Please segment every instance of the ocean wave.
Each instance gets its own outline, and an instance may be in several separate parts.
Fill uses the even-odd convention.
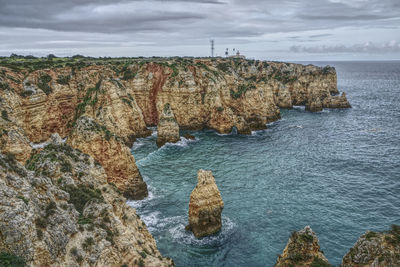
[[[294,104],[293,109],[304,110],[305,110],[305,106],[299,106],[295,105]]]
[[[180,141],[179,141],[175,143],[166,143],[163,147],[177,146],[182,147],[186,147],[190,144],[188,143],[193,143],[198,141],[200,140],[197,136],[195,140],[187,139],[184,137],[180,137]]]
[[[150,152],[147,156],[141,159],[136,161],[136,165],[142,165],[148,161],[158,157],[159,155],[159,150],[155,150],[155,151]]]
[[[222,227],[220,231],[214,235],[198,239],[194,236],[192,232],[184,230],[187,223],[187,218],[181,216],[178,217],[172,217],[171,224],[173,223],[173,227],[169,228],[169,232],[172,236],[175,241],[189,245],[204,246],[219,246],[223,244],[237,231],[237,227],[235,223],[227,217],[222,217]]]
[[[145,146],[145,144],[142,139],[143,138],[138,138],[134,143],[131,148],[131,150],[135,150],[143,146],[144,144]]]

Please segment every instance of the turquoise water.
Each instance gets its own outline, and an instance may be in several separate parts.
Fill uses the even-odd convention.
[[[157,241],[158,247],[162,254],[173,258],[177,266],[272,266],[285,246],[291,232],[309,224],[319,237],[322,250],[332,264],[338,265],[346,252],[366,230],[384,230],[394,223],[400,224],[400,62],[332,62],[337,69],[339,90],[345,90],[353,108],[346,110],[325,110],[319,113],[308,113],[301,106],[290,110],[282,110],[282,119],[270,125],[266,130],[255,132],[249,137],[235,134],[221,136],[210,129],[193,133],[198,141],[183,140],[176,145],[167,145],[158,150],[155,144],[155,136],[138,140],[132,149],[139,168],[149,186],[150,196],[142,201],[129,202],[138,212]],[[201,168],[212,170],[225,203],[223,214],[223,228],[217,235],[197,240],[186,230],[189,196],[197,182],[196,171]],[[315,63],[323,66],[329,63]]]

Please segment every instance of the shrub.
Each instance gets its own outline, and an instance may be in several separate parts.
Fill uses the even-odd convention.
[[[135,73],[131,70],[126,68],[123,74],[122,80],[129,80],[135,78],[136,74],[137,73]]]
[[[219,70],[220,70],[224,72],[228,72],[229,71],[229,67],[230,67],[228,63],[224,62],[220,63],[216,66]]]
[[[78,212],[82,214],[84,207],[88,201],[98,201],[103,202],[104,200],[100,190],[98,189],[95,190],[83,185],[78,185],[77,187],[72,185],[68,185],[62,189],[70,194],[70,196],[69,203],[73,204]]]
[[[224,107],[217,107],[217,111],[219,112],[223,112],[224,111]]]
[[[46,218],[54,214],[57,208],[57,206],[55,202],[53,201],[51,201],[46,207]]]
[[[328,263],[317,257],[316,256],[310,266],[311,267],[334,267]]]
[[[19,195],[21,196],[18,196],[16,197],[22,200],[23,200],[23,201],[27,206],[29,202],[29,199],[27,199],[23,196]]]
[[[92,223],[92,220],[89,218],[81,216],[79,216],[78,220],[78,224],[79,224],[83,225]]]
[[[241,95],[246,93],[246,91],[253,89],[254,89],[257,87],[253,84],[244,85],[246,84],[240,84],[235,92],[232,88],[230,91],[231,95],[232,98],[237,99],[241,97]]]
[[[38,217],[35,221],[36,226],[40,228],[44,228],[43,229],[47,227],[47,220],[44,218],[39,217],[39,219]]]
[[[139,267],[144,267],[145,266],[144,262],[142,258],[140,258],[139,261]]]
[[[365,235],[365,237],[368,241],[369,240],[375,237],[377,237],[377,233],[371,231],[369,232]]]
[[[8,112],[6,110],[2,110],[1,112],[1,116],[4,120],[9,121],[10,121],[8,117]]]
[[[38,239],[41,240],[43,239],[43,231],[40,229],[38,229],[36,230]]]
[[[87,237],[82,245],[82,246],[85,250],[89,249],[93,244],[94,246],[94,241],[93,237]]]
[[[7,170],[7,171],[16,173],[21,176],[24,177],[26,176],[26,171],[22,168],[20,168],[15,158],[15,155],[11,153],[7,153],[5,156],[1,157],[0,158],[0,166],[1,166]]]
[[[21,267],[26,265],[26,264],[24,259],[14,254],[12,254],[5,252],[1,252],[0,255],[0,266],[5,267]]]
[[[68,85],[71,77],[68,75],[59,75],[57,79],[57,83],[64,85]]]
[[[52,79],[50,75],[46,74],[43,74],[39,79],[38,87],[47,95],[49,95],[52,91],[52,89],[48,84]]]
[[[4,82],[0,82],[0,89],[5,90],[11,89],[10,88],[10,87],[8,83]]]
[[[23,97],[31,96],[34,92],[30,90],[25,90],[23,91],[19,94]]]
[[[299,235],[299,237],[302,241],[307,242],[312,242],[313,240],[313,236],[308,234],[301,234],[303,235]]]
[[[147,257],[147,253],[145,251],[141,251],[143,252],[140,252],[140,254],[142,258],[146,258]]]

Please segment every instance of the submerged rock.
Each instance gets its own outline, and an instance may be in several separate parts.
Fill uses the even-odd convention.
[[[194,136],[190,134],[184,134],[184,136],[183,137],[189,140],[195,140],[196,139],[195,136]]]
[[[168,104],[165,104],[158,123],[157,128],[157,146],[160,147],[164,145],[166,143],[175,143],[179,141],[180,140],[179,131],[179,126],[176,120],[172,110],[170,106],[170,104],[166,103]]]
[[[351,108],[351,106],[347,99],[345,92],[343,92],[342,95],[334,96],[331,97],[330,102],[327,106],[330,108]]]
[[[368,231],[360,237],[356,243],[344,257],[341,266],[344,267],[357,267],[368,266],[379,267],[400,266],[400,226],[393,225],[390,231],[385,233]]]
[[[284,250],[277,260],[275,267],[283,267],[290,266],[303,267],[314,266],[329,267],[331,266],[321,250],[317,236],[315,234],[309,226],[306,226],[305,228],[297,232],[294,232],[290,238]]]
[[[189,224],[185,229],[192,231],[194,235],[198,238],[214,234],[220,230],[222,225],[221,218],[221,213],[224,206],[224,203],[221,196],[211,171],[199,170],[198,173],[198,182],[191,194],[189,206]]]

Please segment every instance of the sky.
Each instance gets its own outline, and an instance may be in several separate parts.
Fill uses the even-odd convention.
[[[60,56],[71,56],[77,54],[92,56],[131,56],[211,56],[210,39],[215,40],[215,55],[223,57],[226,47],[232,55],[233,47],[249,58],[276,60],[400,60],[400,0],[227,0],[63,0],[0,0],[0,56],[7,56],[13,53],[27,55],[44,56],[51,53]]]

